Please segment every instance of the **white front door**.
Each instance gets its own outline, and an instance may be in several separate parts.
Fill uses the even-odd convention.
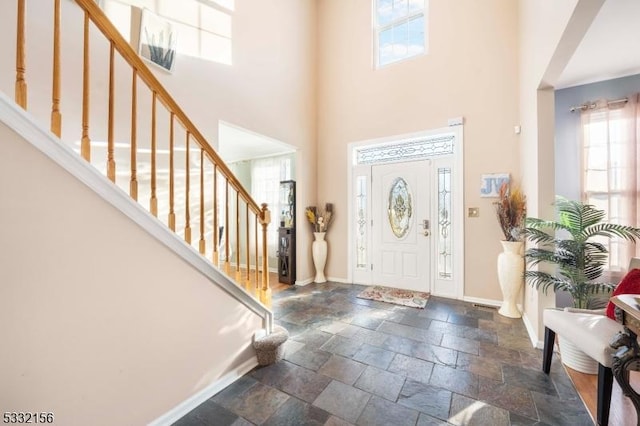
[[[420,291],[430,292],[430,221],[430,193],[431,159],[413,162],[395,163],[372,166],[372,274],[373,284]]]

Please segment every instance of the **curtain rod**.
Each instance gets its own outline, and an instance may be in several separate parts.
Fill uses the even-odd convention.
[[[579,105],[573,106],[569,108],[569,111],[573,113],[573,112],[578,111],[583,111],[588,109],[592,109],[596,108],[597,105],[595,101],[589,101]],[[607,106],[611,106],[616,104],[629,102],[627,97],[619,99],[615,100],[607,101]]]

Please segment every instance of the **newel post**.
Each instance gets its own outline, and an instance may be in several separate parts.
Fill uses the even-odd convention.
[[[271,291],[269,283],[268,257],[267,240],[267,228],[271,221],[271,215],[266,203],[262,203],[261,206],[260,223],[262,226],[262,286],[260,294],[260,299],[263,304],[269,306],[271,301]]]

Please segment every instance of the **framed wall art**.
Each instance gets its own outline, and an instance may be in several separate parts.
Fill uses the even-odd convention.
[[[169,72],[173,70],[176,58],[177,38],[176,27],[168,20],[154,13],[147,9],[143,9],[142,12],[138,52],[141,57]]]
[[[509,183],[510,179],[510,175],[507,173],[499,173],[495,174],[483,174],[481,178],[480,197],[498,197],[499,195],[500,188],[503,183]]]

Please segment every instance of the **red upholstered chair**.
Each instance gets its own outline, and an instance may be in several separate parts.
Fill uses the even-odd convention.
[[[612,297],[621,294],[640,294],[640,268],[636,268],[634,269],[630,269],[627,274],[615,289],[612,294]],[[615,306],[610,300],[606,308],[606,316],[614,320],[615,320],[615,316],[614,311]]]
[[[597,418],[598,425],[607,425],[608,421],[613,380],[613,374],[611,368],[613,351],[609,345],[613,336],[623,329],[622,325],[606,315],[606,309],[592,310],[565,308],[564,310],[552,309],[545,309],[543,316],[545,331],[543,355],[543,371],[549,375],[556,333],[569,341],[579,349],[598,362]],[[640,277],[640,259],[633,258],[630,263],[628,277],[630,282]],[[624,278],[617,294],[622,294],[627,289],[632,288],[637,284],[640,289],[640,283],[629,282],[624,285]]]

